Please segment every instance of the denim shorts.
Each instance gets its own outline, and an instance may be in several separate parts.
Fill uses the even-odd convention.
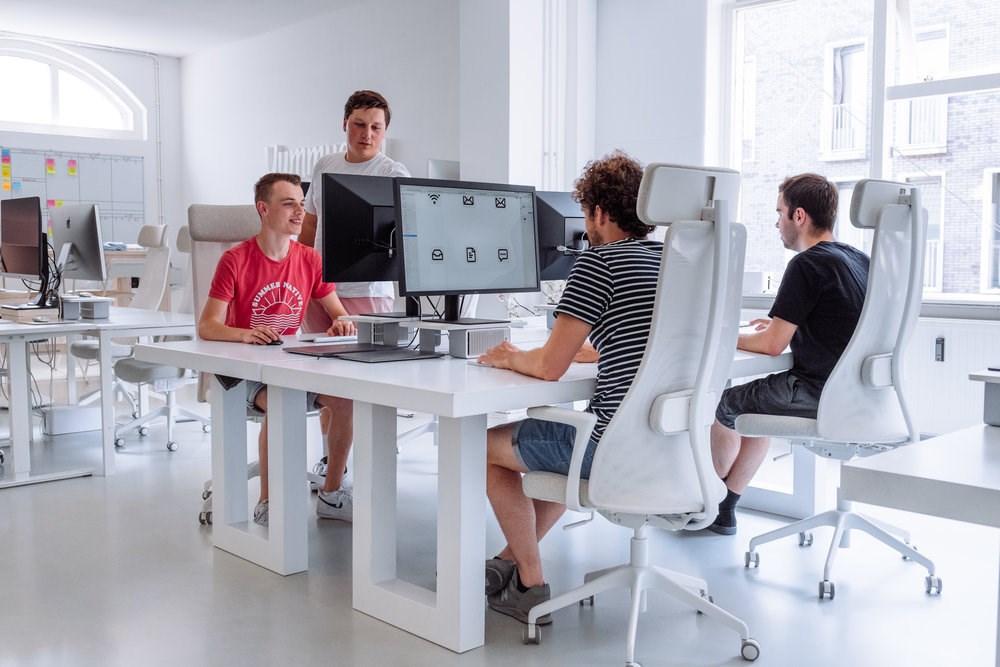
[[[248,409],[253,411],[260,412],[259,408],[255,405],[255,401],[260,391],[266,388],[266,384],[255,381],[246,380],[246,404]],[[320,409],[322,406],[317,403],[318,394],[313,392],[308,392],[306,396],[306,401],[307,411]]]
[[[726,389],[723,393],[716,411],[716,419],[724,426],[730,429],[735,429],[735,418],[742,414],[759,414],[816,418],[820,394],[788,372],[774,374]]]
[[[529,418],[516,424],[513,431],[513,446],[515,454],[528,471],[547,471],[565,475],[568,474],[576,431],[575,427],[560,423]],[[590,443],[585,454],[581,470],[581,478],[589,478],[593,456],[596,446]]]

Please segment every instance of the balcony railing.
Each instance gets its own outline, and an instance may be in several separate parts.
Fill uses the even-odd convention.
[[[860,105],[844,104],[834,104],[832,108],[831,127],[831,143],[830,147],[832,152],[860,151],[864,149],[865,145],[864,107]]]
[[[931,239],[926,241],[925,260],[924,264],[923,287],[925,289],[940,290],[942,282],[940,257],[941,247],[941,242],[937,239]]]

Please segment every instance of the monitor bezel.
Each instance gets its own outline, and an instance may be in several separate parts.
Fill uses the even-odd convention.
[[[107,281],[107,264],[104,252],[102,223],[99,204],[93,203],[65,205],[50,210],[49,221],[52,232],[52,249],[57,262],[60,258],[63,244],[70,242],[75,246],[80,246],[76,253],[79,257],[92,258],[96,249],[99,260],[95,263],[87,262],[83,270],[88,272],[85,276],[78,275],[79,269],[56,265],[60,284],[65,280],[84,280],[103,283]],[[71,224],[71,229],[68,233],[56,223],[57,219],[65,219],[69,222],[79,224]]]

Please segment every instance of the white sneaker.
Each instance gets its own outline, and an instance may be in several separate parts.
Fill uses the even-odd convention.
[[[326,519],[335,519],[348,522],[352,522],[353,514],[353,495],[350,489],[342,488],[329,493],[325,493],[321,491],[317,494],[316,512],[318,517]]]
[[[255,506],[253,514],[253,522],[259,525],[266,527],[268,526],[269,505],[269,501],[265,499],[266,500],[261,501]]]

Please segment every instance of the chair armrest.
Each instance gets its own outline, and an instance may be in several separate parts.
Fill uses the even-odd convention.
[[[655,398],[650,409],[649,425],[652,430],[663,435],[669,435],[690,430],[692,426],[690,422],[690,409],[693,390],[683,390],[676,392],[661,394]],[[701,410],[702,414],[698,416],[696,427],[710,425],[714,420],[714,409],[718,402],[713,393],[709,393],[701,404]]]
[[[528,408],[527,413],[529,417],[541,420],[566,424],[575,427],[576,432],[567,480],[565,505],[569,508],[578,511],[590,511],[580,504],[580,474],[583,460],[591,434],[596,423],[596,416],[591,413],[550,406]]]

